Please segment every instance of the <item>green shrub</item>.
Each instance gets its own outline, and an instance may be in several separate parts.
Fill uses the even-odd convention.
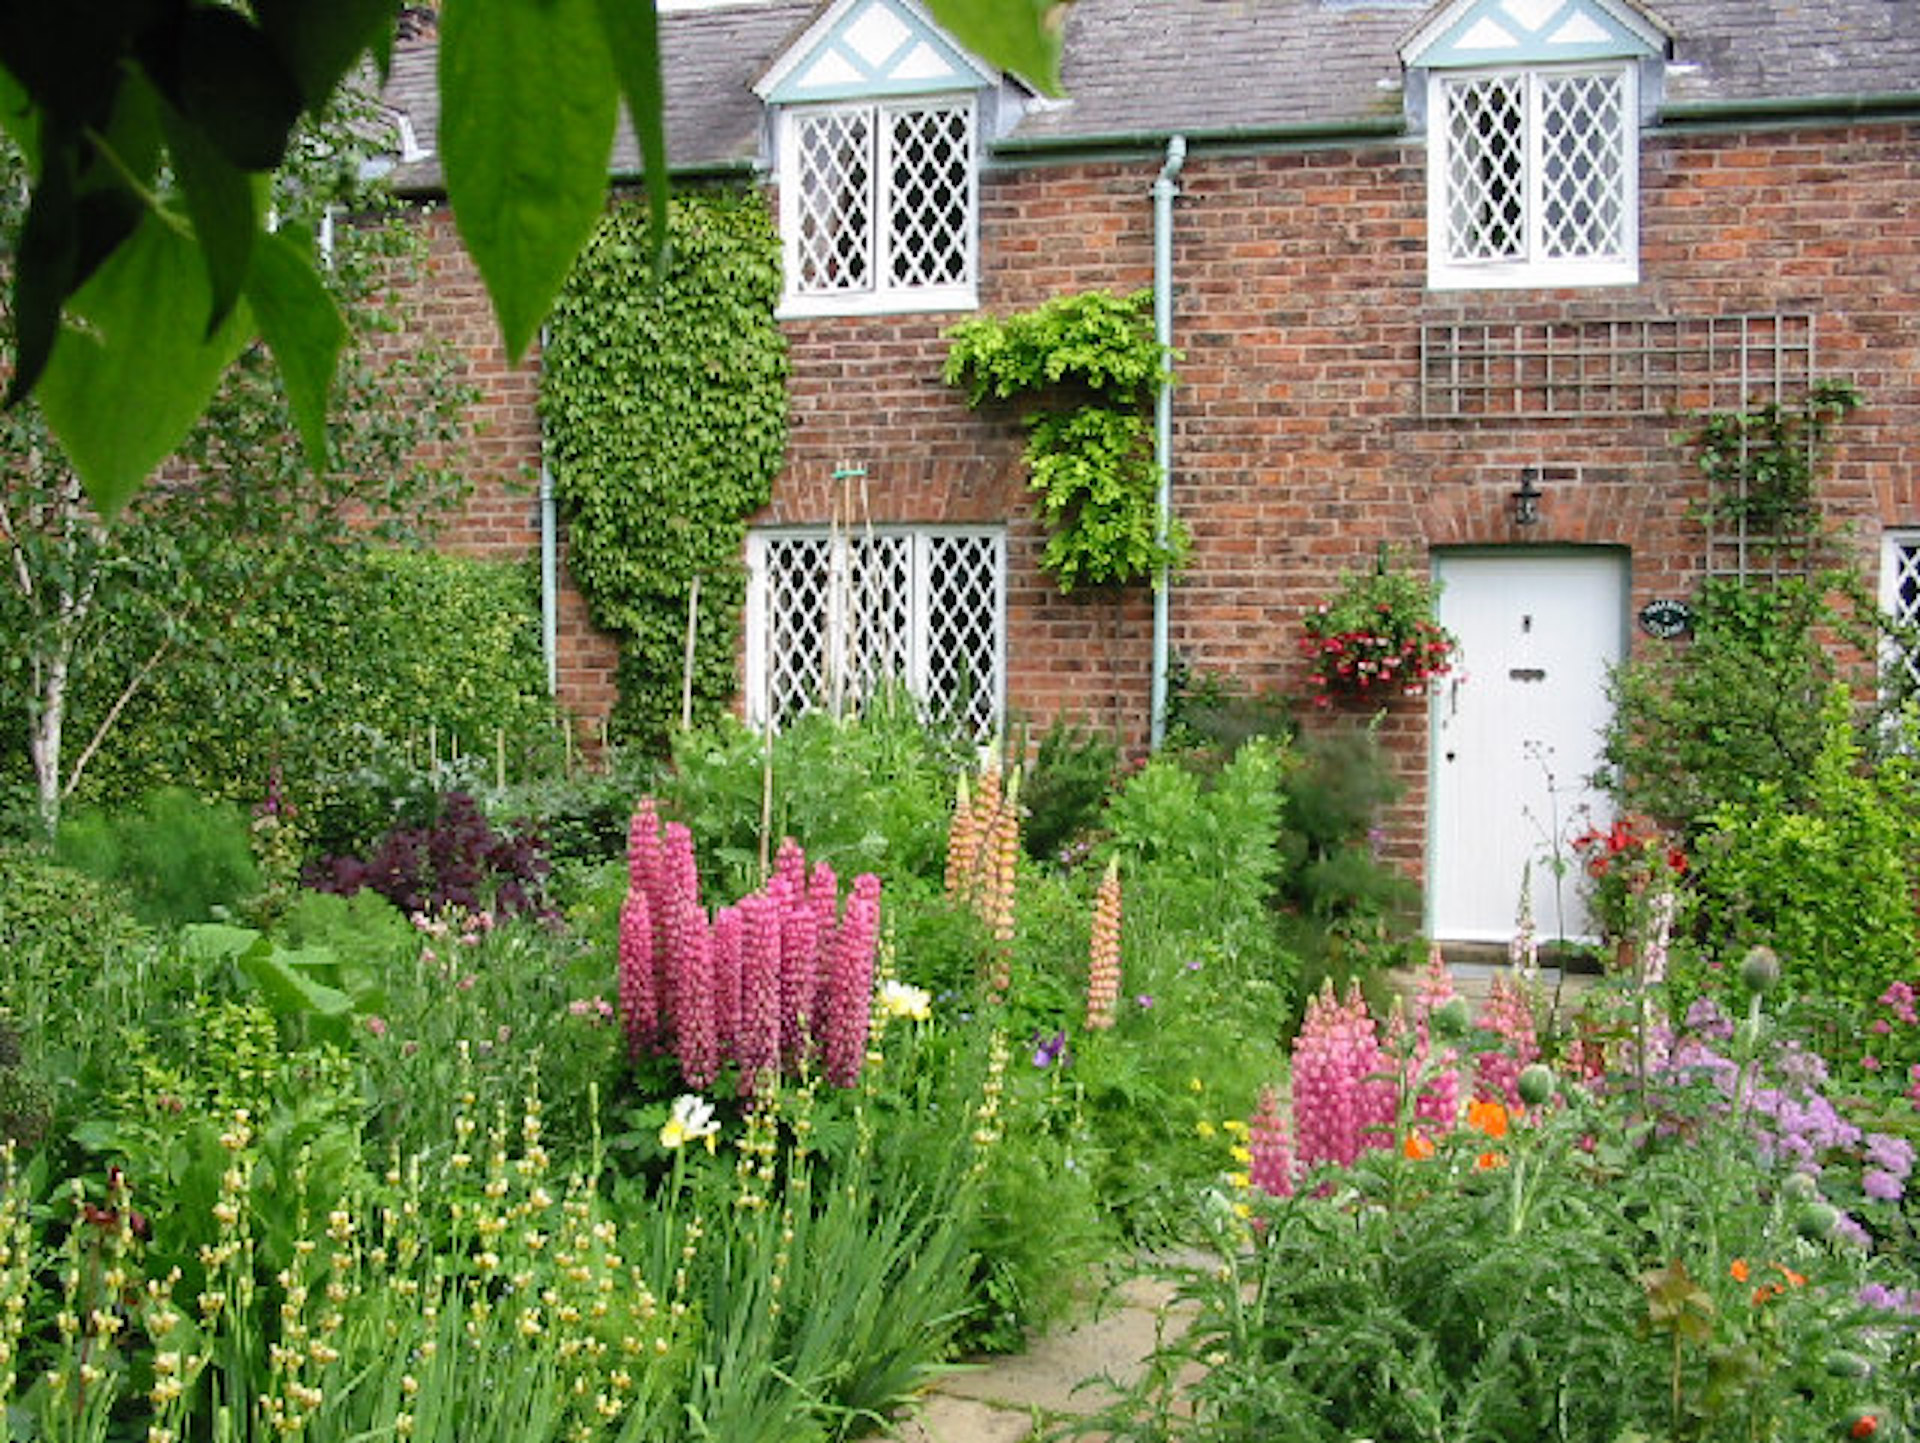
[[[842,877],[870,869],[892,880],[908,875],[937,879],[943,872],[953,781],[962,748],[921,724],[909,696],[889,692],[874,700],[862,715],[838,720],[820,711],[801,716],[773,737],[767,857],[786,835],[804,840],[810,860],[829,862]],[[760,885],[766,750],[764,738],[729,716],[711,727],[681,734],[675,739],[673,772],[660,789],[664,813],[689,825],[694,835],[702,879],[729,900]]]
[[[132,810],[113,812],[95,808],[73,812],[62,824],[55,848],[60,861],[122,891],[138,919],[150,924],[173,925],[207,919],[257,893],[262,881],[249,844],[249,826],[238,808],[229,803],[207,801],[181,788],[164,788],[148,795]]]
[[[1776,785],[1786,806],[1800,804],[1825,739],[1821,703],[1842,672],[1831,643],[1838,638],[1869,658],[1881,645],[1873,604],[1856,575],[1835,573],[1813,578],[1786,577],[1761,585],[1720,577],[1705,582],[1695,601],[1692,641],[1682,646],[1663,646],[1616,669],[1609,682],[1613,716],[1605,737],[1605,757],[1622,813],[1647,816],[1686,832],[1724,803],[1742,803],[1763,782]],[[1862,742],[1875,746],[1882,730],[1877,716],[1861,717]]]
[[[1302,996],[1309,995],[1329,978],[1343,991],[1348,980],[1358,980],[1372,992],[1383,969],[1408,961],[1406,939],[1418,932],[1419,889],[1403,873],[1377,856],[1377,819],[1401,789],[1384,764],[1376,735],[1369,729],[1303,732],[1294,745],[1295,763],[1285,777],[1287,829],[1280,844],[1285,867],[1278,892],[1282,942],[1303,959]]]
[[[0,845],[0,977],[30,966],[41,971],[95,970],[105,955],[138,941],[144,933],[122,903],[124,895],[88,875],[56,861],[43,850]]]
[[[118,804],[162,786],[181,786],[248,805],[260,800],[277,768],[300,831],[313,849],[339,851],[361,846],[407,816],[408,804],[456,787],[551,770],[563,745],[541,658],[537,597],[528,568],[431,552],[382,549],[348,558],[334,577],[288,586],[238,616],[217,652],[180,660],[134,697],[107,746],[88,769],[83,800]]]
[[[1275,961],[1271,909],[1281,872],[1282,780],[1287,759],[1281,749],[1262,738],[1245,743],[1209,783],[1170,757],[1155,758],[1131,778],[1109,803],[1107,822],[1128,873],[1141,879],[1147,905],[1168,929],[1202,940],[1225,956],[1261,956]]]
[[[1111,739],[1061,717],[1056,717],[1039,740],[1030,765],[1025,769],[1020,798],[1026,810],[1022,838],[1028,856],[1037,861],[1058,863],[1069,859],[1066,852],[1097,826],[1119,765],[1119,751]]]
[[[1890,983],[1910,978],[1920,934],[1913,898],[1920,853],[1920,789],[1912,758],[1898,754],[1866,767],[1852,728],[1848,695],[1836,687],[1816,716],[1822,738],[1795,798],[1779,780],[1762,780],[1749,801],[1722,801],[1707,817],[1697,850],[1698,934],[1719,948],[1722,959],[1736,959],[1753,943],[1766,942],[1779,953],[1789,989],[1864,1004],[1877,999]]]

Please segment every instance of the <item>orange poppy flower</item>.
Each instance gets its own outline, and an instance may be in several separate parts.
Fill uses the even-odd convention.
[[[1484,1152],[1477,1157],[1475,1165],[1477,1170],[1489,1170],[1504,1167],[1507,1162],[1503,1154],[1495,1152]]]
[[[1731,1264],[1729,1268],[1730,1275],[1736,1282],[1745,1283],[1750,1279],[1750,1270],[1746,1260],[1737,1258]]]
[[[1773,1262],[1768,1265],[1783,1275],[1788,1285],[1796,1288],[1804,1285],[1807,1281],[1806,1277],[1778,1262]]]
[[[1409,1131],[1403,1143],[1403,1153],[1407,1158],[1418,1161],[1422,1161],[1432,1158],[1435,1153],[1435,1144],[1419,1132]]]
[[[1507,1108],[1497,1101],[1474,1100],[1468,1104],[1468,1123],[1471,1128],[1494,1140],[1504,1138],[1508,1133],[1509,1119]]]

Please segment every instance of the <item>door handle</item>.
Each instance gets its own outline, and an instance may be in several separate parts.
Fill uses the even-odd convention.
[[[1510,669],[1509,674],[1510,679],[1522,682],[1536,682],[1545,680],[1546,673],[1543,668],[1533,667],[1515,667]]]

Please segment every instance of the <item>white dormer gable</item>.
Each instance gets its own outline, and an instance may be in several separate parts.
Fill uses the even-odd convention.
[[[1000,74],[949,39],[915,0],[835,0],[771,66],[754,86],[756,93],[769,105],[779,105],[976,90],[998,85]]]
[[[1627,0],[1451,0],[1432,13],[1400,46],[1401,59],[1408,69],[1441,69],[1654,58],[1666,55],[1672,35],[1667,26],[1649,12]]]

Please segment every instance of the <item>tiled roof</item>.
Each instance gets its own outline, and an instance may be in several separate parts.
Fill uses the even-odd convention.
[[[1069,100],[1033,108],[1007,139],[1014,148],[1100,139],[1391,125],[1401,108],[1399,45],[1434,8],[1432,0],[1074,0],[1068,11],[1063,77]],[[1660,0],[1654,8],[1676,37],[1665,99],[1676,105],[1920,93],[1920,0]],[[751,85],[820,10],[814,0],[746,0],[737,4],[667,12],[662,18],[669,149],[676,171],[752,165],[760,159],[763,116]],[[437,120],[431,41],[401,46],[385,99],[409,119],[419,146],[432,152]],[[432,190],[440,183],[435,156],[401,165],[395,177],[404,189]],[[616,173],[637,172],[637,153],[624,123],[613,159]]]

